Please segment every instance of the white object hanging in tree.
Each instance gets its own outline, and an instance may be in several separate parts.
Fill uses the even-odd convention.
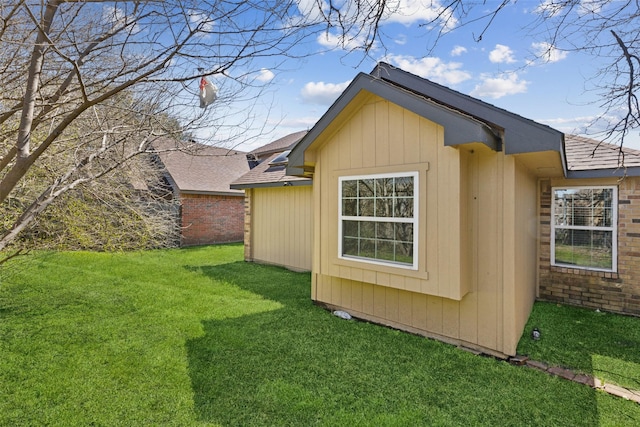
[[[202,77],[200,83],[200,91],[199,95],[200,101],[200,108],[205,108],[216,100],[217,96],[218,88],[204,77]]]

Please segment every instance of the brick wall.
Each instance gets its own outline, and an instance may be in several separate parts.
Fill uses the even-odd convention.
[[[182,233],[181,244],[185,246],[232,242],[241,242],[243,238],[244,218],[244,196],[223,196],[203,195],[181,194],[181,219]]]
[[[618,266],[617,273],[591,271],[583,269],[550,266],[551,202],[552,198],[550,181],[542,181],[540,191],[540,239],[539,262],[539,299],[626,314],[640,315],[640,178],[626,178],[618,184]]]

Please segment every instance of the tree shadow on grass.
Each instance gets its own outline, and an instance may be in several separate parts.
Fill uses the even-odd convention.
[[[595,390],[490,358],[477,357],[445,344],[363,322],[345,321],[312,304],[309,295],[309,275],[240,262],[207,268],[200,268],[201,272],[218,281],[230,282],[245,290],[279,302],[279,309],[219,320],[203,321],[204,336],[187,341],[188,365],[194,394],[195,410],[200,420],[227,425],[503,425],[597,425],[599,416]]]

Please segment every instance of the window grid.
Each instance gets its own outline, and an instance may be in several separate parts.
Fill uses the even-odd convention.
[[[555,265],[606,271],[616,271],[617,263],[617,234],[616,229],[617,207],[617,188],[613,186],[607,187],[590,187],[552,188],[552,217],[551,264]]]
[[[417,262],[415,241],[417,214],[417,172],[402,174],[390,174],[353,177],[343,177],[339,178],[340,216],[339,256],[342,258],[357,259],[361,261],[392,265],[407,268],[417,268]]]

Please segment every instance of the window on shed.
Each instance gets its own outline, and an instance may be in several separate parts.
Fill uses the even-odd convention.
[[[339,232],[339,256],[343,258],[407,268],[417,269],[417,225],[418,173],[407,173],[344,177],[339,178],[340,217]]]
[[[552,217],[551,261],[552,265],[608,271],[616,271],[617,263],[617,187],[576,187],[574,188],[553,188]]]

